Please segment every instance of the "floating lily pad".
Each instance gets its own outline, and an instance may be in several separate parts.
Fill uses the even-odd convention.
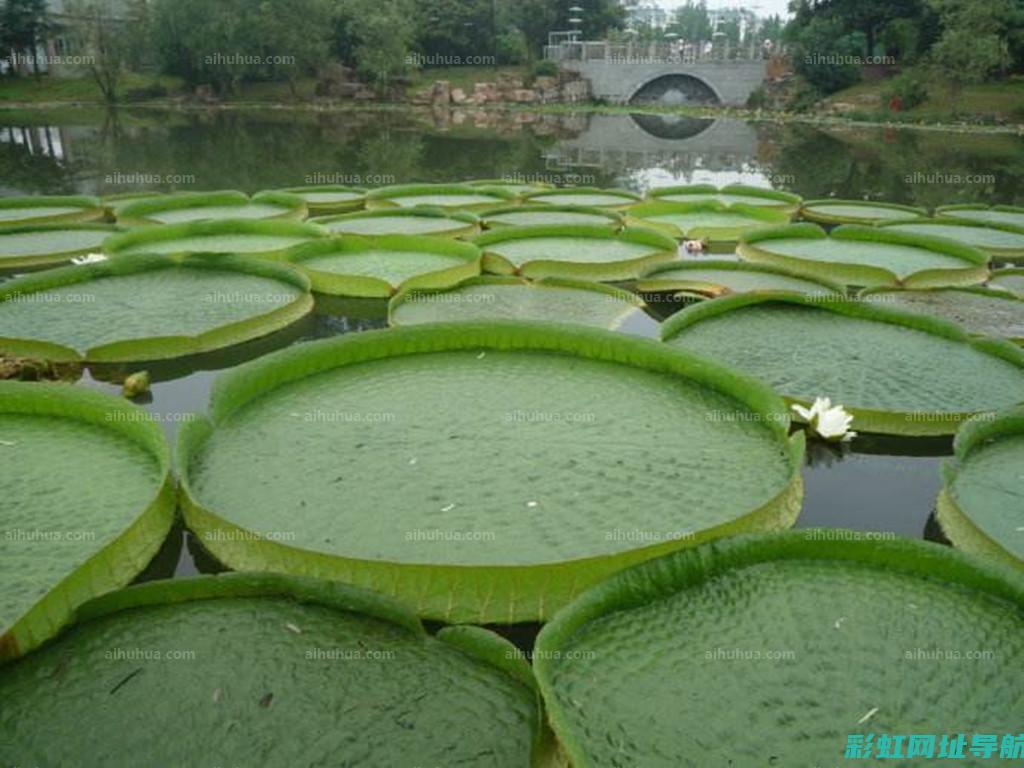
[[[626,280],[636,278],[653,265],[677,259],[678,246],[674,238],[659,231],[637,227],[615,231],[603,226],[555,226],[505,227],[482,234],[473,241],[484,251],[484,270],[496,274],[518,274],[529,278],[564,277],[603,281]]]
[[[167,193],[152,191],[134,191],[130,192],[120,193],[102,196],[101,201],[103,206],[109,214],[108,218],[116,219],[117,214],[124,208],[129,205],[148,200],[156,200],[167,196]],[[177,195],[192,194],[187,192],[178,192]]]
[[[260,193],[251,198],[241,192],[202,193],[168,196],[141,200],[125,206],[118,211],[117,218],[119,223],[129,226],[152,224],[178,224],[202,221],[235,220],[305,219],[308,210],[303,199],[298,196],[274,192]]]
[[[792,401],[808,405],[818,397],[828,397],[854,415],[854,431],[901,435],[947,435],[975,414],[995,411],[1024,400],[1024,351],[1007,341],[973,337],[960,327],[942,320],[846,299],[781,293],[748,293],[700,303],[676,314],[663,325],[663,340],[695,354],[705,354],[759,378]]]
[[[272,768],[319,765],[409,766],[413,764],[521,768],[530,765],[539,743],[542,715],[531,672],[509,643],[478,627],[448,629],[431,638],[408,609],[381,596],[343,585],[271,574],[231,574],[136,586],[90,603],[81,610],[80,622],[58,642],[2,671],[0,691],[4,706],[0,721],[5,759],[50,765],[197,765],[257,765]]]
[[[990,254],[993,260],[1008,261],[1024,258],[1024,230],[1008,225],[947,219],[931,219],[924,218],[905,220],[882,225],[885,230],[937,237],[948,238],[982,250]]]
[[[492,207],[514,198],[513,194],[501,188],[464,185],[423,184],[393,186],[372,190],[367,196],[366,207],[370,209],[427,206],[439,207],[454,210],[479,210]]]
[[[312,574],[378,589],[409,601],[421,615],[447,621],[512,622],[545,619],[581,589],[628,564],[724,534],[792,525],[801,504],[802,437],[788,435],[788,416],[781,400],[763,385],[653,342],[576,326],[503,322],[434,324],[362,333],[294,347],[237,369],[216,384],[209,416],[186,424],[178,448],[187,524],[216,558],[232,568]],[[660,434],[658,451],[651,451],[650,435]]]
[[[634,294],[602,284],[553,278],[532,282],[515,277],[493,276],[480,276],[468,280],[449,290],[437,291],[416,290],[404,291],[393,298],[389,308],[389,322],[394,326],[453,321],[510,320],[561,322],[617,330],[629,319],[643,314],[644,302]]]
[[[838,764],[852,733],[870,744],[877,734],[950,733],[1016,733],[1019,729],[1020,665],[1024,650],[1024,578],[935,544],[913,541],[857,540],[854,532],[810,530],[773,535],[741,537],[661,558],[621,573],[580,596],[539,633],[534,666],[554,729],[574,766],[642,766],[649,768],[776,765],[788,767]],[[901,765],[931,765],[923,759],[898,760]],[[982,661],[968,654],[989,651]]]
[[[1004,411],[994,419],[968,422],[958,433],[954,444],[956,456],[944,467],[945,485],[938,502],[938,518],[945,534],[954,545],[967,551],[1024,569],[1024,412],[1024,406]]]
[[[537,204],[541,203],[558,206],[570,206],[619,210],[627,208],[642,200],[640,196],[626,190],[579,187],[538,191],[525,197],[526,202]]]
[[[519,181],[503,179],[483,179],[481,180],[473,180],[466,183],[470,186],[477,187],[486,187],[503,189],[511,195],[515,197],[522,197],[532,193],[541,191],[552,188],[551,184],[540,182]]]
[[[172,524],[175,506],[174,489],[169,473],[169,454],[161,428],[142,410],[121,399],[64,384],[0,382],[0,530],[0,578],[5,586],[0,597],[0,663],[23,655],[55,635],[79,605],[98,594],[124,586],[140,573],[159,549]],[[5,760],[11,759],[10,748],[16,741],[1,735]],[[0,722],[0,733],[9,713],[9,701],[5,700]]]
[[[742,237],[736,253],[744,260],[784,267],[794,272],[859,287],[893,286],[898,285],[920,288],[978,284],[988,279],[988,255],[980,250],[944,239],[856,225],[841,225],[828,234],[818,225],[804,223],[753,232]]]
[[[30,197],[0,197],[0,227],[97,221],[104,217],[105,211],[97,198],[82,196],[34,196]]]
[[[481,252],[475,245],[444,238],[415,237],[394,235],[370,238],[352,236],[321,240],[293,249],[284,256],[284,260],[301,268],[309,277],[316,292],[330,295],[371,298],[387,298],[402,288],[447,288],[467,278],[481,274]]]
[[[295,246],[330,235],[326,229],[308,222],[231,220],[227,221],[211,221],[147,227],[113,236],[104,243],[104,252],[110,255],[216,253],[273,256]]]
[[[684,203],[661,201],[643,203],[630,209],[627,221],[634,226],[652,226],[663,229],[678,239],[703,240],[708,242],[712,250],[732,251],[741,235],[762,229],[781,226],[790,222],[789,214],[784,211],[768,207],[739,204],[728,205],[712,200]]]
[[[305,202],[310,216],[322,216],[346,213],[359,210],[364,207],[367,190],[349,186],[327,185],[288,188],[280,191],[286,194],[297,196]]]
[[[1002,269],[993,273],[988,283],[989,287],[1007,291],[1013,293],[1019,297],[1024,298],[1024,269]]]
[[[1007,225],[1019,228],[1024,232],[1024,207],[1019,207],[999,205],[994,206],[974,205],[952,205],[936,209],[936,216],[940,218],[962,219],[964,220]]]
[[[314,219],[313,223],[319,224],[335,234],[372,236],[395,235],[429,235],[449,237],[472,236],[480,232],[480,219],[472,213],[459,211],[448,211],[435,207],[421,207],[410,209],[387,209],[368,211]]]
[[[923,290],[875,289],[861,294],[864,300],[907,311],[944,318],[961,326],[972,333],[1007,338],[1018,343],[1024,343],[1024,301],[1007,292],[978,287]]]
[[[781,290],[815,294],[829,293],[844,294],[844,287],[838,284],[807,278],[778,267],[754,263],[706,260],[690,262],[676,262],[658,265],[635,283],[635,289],[643,293],[682,292],[714,297],[735,293],[769,290]]]
[[[285,327],[310,313],[313,303],[308,280],[294,269],[281,265],[226,255],[182,256],[131,255],[89,265],[58,268],[0,284],[0,351],[51,360],[78,360],[102,362],[161,360],[202,353],[254,339]]]
[[[480,213],[482,221],[487,228],[494,228],[510,226],[542,226],[585,225],[621,227],[623,223],[621,215],[611,210],[591,207],[537,204],[520,206],[502,207]]]
[[[858,224],[870,225],[927,215],[927,211],[922,208],[889,203],[854,200],[823,199],[804,202],[800,210],[801,217],[809,221],[825,225]]]
[[[780,191],[738,184],[729,185],[721,188],[707,184],[674,186],[651,189],[648,193],[648,199],[670,202],[690,203],[711,201],[727,205],[743,204],[753,206],[780,209],[792,214],[798,210],[803,200],[800,196]]]
[[[117,227],[100,224],[78,224],[72,223],[0,228],[0,270],[13,269],[50,265],[68,261],[77,256],[101,251],[103,242],[121,229]]]

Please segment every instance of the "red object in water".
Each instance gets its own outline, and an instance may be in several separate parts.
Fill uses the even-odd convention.
[[[889,102],[889,110],[892,112],[898,112],[902,111],[903,106],[902,99],[898,96],[893,96]]]

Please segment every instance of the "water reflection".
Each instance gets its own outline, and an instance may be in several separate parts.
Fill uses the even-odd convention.
[[[333,178],[337,183],[370,184],[552,175],[572,173],[594,185],[621,185],[644,189],[654,184],[702,182],[742,182],[787,189],[809,198],[833,196],[880,199],[929,207],[957,202],[1024,203],[1024,137],[1006,133],[967,134],[877,127],[836,127],[700,118],[663,114],[539,114],[524,112],[406,109],[326,111],[242,110],[161,111],[137,108],[110,112],[84,110],[0,112],[0,174],[5,192],[117,194],[147,188],[164,190],[237,188],[248,192],[306,183],[308,179]]]

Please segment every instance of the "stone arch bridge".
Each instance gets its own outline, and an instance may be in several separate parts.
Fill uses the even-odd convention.
[[[589,81],[593,96],[616,104],[633,104],[688,105],[717,104],[729,106],[743,106],[766,77],[767,60],[759,56],[757,51],[712,49],[708,51],[658,45],[642,45],[571,41],[549,46],[544,53],[562,67],[576,72]]]

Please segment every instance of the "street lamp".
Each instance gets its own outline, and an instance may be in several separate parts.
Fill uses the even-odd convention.
[[[570,16],[568,20],[569,23],[572,28],[572,32],[574,39],[579,37],[581,33],[581,26],[583,22],[582,16],[584,9],[578,5],[574,5],[568,9]]]

